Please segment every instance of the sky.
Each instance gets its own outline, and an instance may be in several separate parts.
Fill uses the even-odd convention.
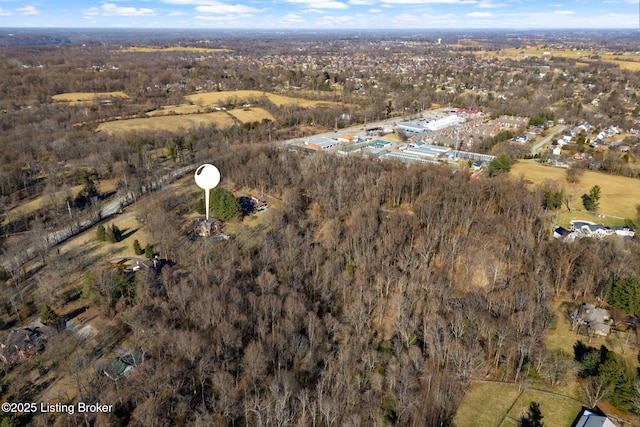
[[[515,29],[640,29],[639,0],[328,0],[80,0],[0,0],[0,27],[13,28],[141,28],[224,29],[289,29],[312,30],[378,29]]]

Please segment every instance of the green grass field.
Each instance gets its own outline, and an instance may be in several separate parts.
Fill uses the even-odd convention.
[[[608,225],[620,225],[625,221],[621,219],[609,218],[603,218],[584,212],[577,212],[585,209],[582,205],[581,196],[588,193],[594,185],[599,185],[601,189],[600,207],[598,213],[621,218],[636,218],[636,205],[640,204],[640,180],[621,176],[611,175],[602,172],[586,171],[577,184],[573,184],[566,182],[566,169],[549,166],[541,164],[534,160],[521,160],[512,166],[511,175],[516,178],[523,178],[535,186],[547,180],[554,181],[560,184],[568,195],[573,197],[571,205],[572,212],[562,211],[556,223],[563,225],[567,225],[571,219],[584,219],[604,223]]]
[[[513,419],[520,420],[523,414],[527,412],[531,402],[536,402],[540,404],[540,409],[543,416],[543,421],[546,426],[570,427],[580,410],[582,405],[572,400],[538,391],[529,390],[522,393],[522,394],[515,403],[509,413],[509,417]]]
[[[514,384],[490,383],[474,383],[464,398],[453,421],[454,427],[500,427],[515,426],[527,410],[532,401],[539,402],[543,417],[543,421],[547,426],[562,427],[570,427],[581,408],[581,404],[571,399],[554,394],[536,390],[528,390],[520,392]]]
[[[454,427],[477,427],[481,426],[492,427],[498,427],[520,394],[516,386],[509,384],[485,383],[474,383],[470,390],[465,396],[455,417],[453,423]]]

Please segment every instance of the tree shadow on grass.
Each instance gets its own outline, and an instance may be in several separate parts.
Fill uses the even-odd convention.
[[[133,229],[132,228],[130,232],[129,229],[126,229],[122,230],[122,240],[124,240],[136,233],[140,228],[140,227],[137,228]]]

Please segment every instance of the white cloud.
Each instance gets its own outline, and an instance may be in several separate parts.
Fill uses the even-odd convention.
[[[168,16],[182,16],[187,15],[187,13],[180,11],[173,11],[169,13]],[[183,22],[185,21],[180,21]]]
[[[293,23],[303,23],[306,21],[299,15],[290,13],[280,18],[283,22],[288,24]]]
[[[4,10],[0,7],[0,16],[12,16],[13,14],[12,12]]]
[[[386,4],[474,4],[479,3],[475,0],[381,0],[381,3]]]
[[[206,5],[213,5],[218,4],[218,2],[214,0],[161,0],[163,3],[179,5],[197,5],[201,6]]]
[[[25,16],[39,15],[40,11],[33,6],[27,6],[25,7],[16,9],[17,14]]]
[[[236,5],[227,5],[219,3],[215,5],[205,6],[198,6],[194,9],[201,13],[220,14],[249,14],[253,13],[258,12],[258,9],[238,4]]]
[[[360,6],[360,5],[364,6],[368,6],[376,4],[376,1],[370,0],[350,0],[349,3],[349,4],[354,5]]]
[[[369,11],[367,12],[372,13],[380,13],[383,11],[380,9],[369,9]]]
[[[553,12],[556,14],[563,15],[572,15],[576,13],[575,11],[563,10],[558,10]]]
[[[224,15],[220,16],[216,15],[216,16],[209,15],[205,16],[200,15],[195,17],[196,20],[213,21],[235,21],[242,16],[234,15]]]
[[[476,7],[481,8],[499,8],[506,7],[506,4],[495,4],[488,1],[482,1],[476,5]]]
[[[470,12],[472,13],[467,13],[466,16],[474,18],[482,18],[491,17],[494,15],[488,12]]]
[[[107,16],[155,16],[155,12],[151,9],[147,8],[123,7],[117,6],[112,3],[107,3],[102,5],[101,14]]]
[[[91,7],[91,8],[84,10],[83,13],[85,17],[85,18],[92,17],[99,15],[100,12],[98,8],[96,7]]]
[[[404,14],[397,15],[394,19],[395,22],[400,25],[405,25],[407,24],[412,25],[418,23],[420,27],[427,25],[432,26],[436,25],[451,26],[456,22],[456,18],[454,14],[436,15],[422,14],[402,13]]]
[[[336,1],[309,0],[285,0],[289,3],[300,4],[305,4],[308,8],[313,9],[347,9],[348,5],[344,3]]]

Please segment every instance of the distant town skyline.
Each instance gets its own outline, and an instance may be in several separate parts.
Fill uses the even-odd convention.
[[[628,29],[639,28],[639,0],[568,0],[564,1],[500,0],[242,0],[110,0],[106,1],[48,0],[21,1],[17,0],[0,0],[0,28],[129,28],[232,29],[304,29],[308,30],[357,29],[461,29],[560,29]]]

